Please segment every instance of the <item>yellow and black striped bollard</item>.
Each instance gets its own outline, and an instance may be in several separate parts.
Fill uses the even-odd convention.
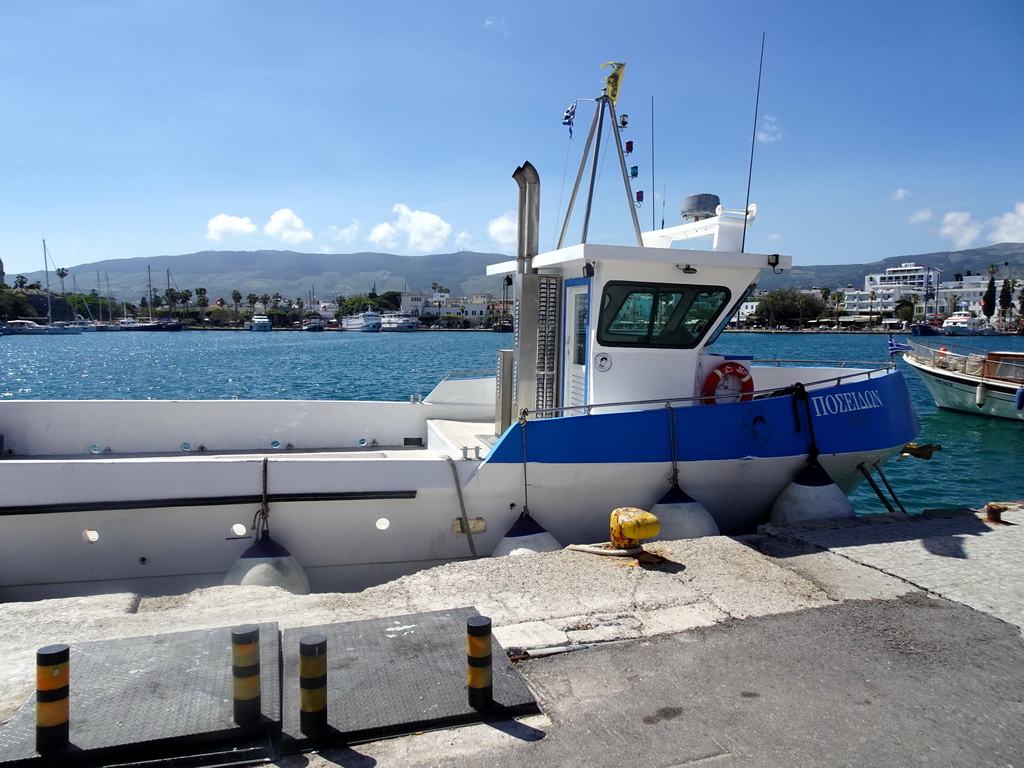
[[[327,637],[321,634],[311,634],[300,638],[299,678],[300,688],[300,729],[304,735],[313,736],[321,733],[326,730],[328,721],[327,714]]]
[[[53,753],[69,747],[69,690],[69,682],[70,650],[67,644],[54,644],[37,650],[36,718],[36,751],[41,754]]]
[[[261,701],[261,682],[259,628],[256,624],[240,625],[233,629],[231,634],[232,644],[233,707],[234,722],[241,726],[251,724],[259,720],[262,714]]]
[[[467,667],[468,701],[470,707],[479,710],[490,709],[493,703],[491,620],[481,615],[467,618]]]

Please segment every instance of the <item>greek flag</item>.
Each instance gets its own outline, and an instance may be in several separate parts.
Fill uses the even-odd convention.
[[[888,354],[893,355],[899,353],[911,352],[914,348],[910,345],[897,342],[890,336],[888,339]]]
[[[574,119],[577,103],[575,100],[565,112],[562,124],[569,127],[569,138],[571,139],[573,135],[573,129]]]

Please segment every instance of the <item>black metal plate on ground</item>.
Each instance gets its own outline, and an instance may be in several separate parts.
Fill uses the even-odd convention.
[[[260,629],[262,722],[242,729],[233,720],[231,627],[75,644],[70,649],[70,751],[57,763],[81,760],[87,764],[116,755],[119,761],[165,758],[172,754],[194,755],[211,752],[211,743],[239,743],[241,750],[262,749],[281,724],[279,631],[276,622],[258,623]],[[35,698],[34,694],[0,731],[0,765],[35,758]]]
[[[284,686],[283,739],[294,739],[296,747],[332,742],[352,743],[424,730],[538,713],[539,709],[531,692],[496,640],[492,642],[492,660],[494,709],[479,712],[468,705],[466,619],[480,614],[471,606],[444,611],[285,630],[283,634]],[[298,670],[300,638],[314,633],[327,636],[327,671],[328,731],[313,739],[300,731]]]

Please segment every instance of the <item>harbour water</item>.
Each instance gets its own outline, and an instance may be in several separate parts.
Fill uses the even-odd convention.
[[[0,342],[0,397],[7,399],[297,399],[406,400],[411,395],[426,395],[446,373],[493,370],[497,350],[512,343],[508,335],[483,332],[426,332],[397,334],[198,332],[162,334],[92,333],[75,336],[4,336]],[[883,468],[907,509],[948,508],[1019,498],[1022,486],[1017,472],[1024,453],[1024,431],[1019,423],[938,411],[920,379],[901,363],[922,426],[918,442],[942,444],[931,460],[892,461]],[[810,333],[732,333],[721,336],[714,348],[722,353],[752,355],[757,359],[886,361],[887,343],[885,335]],[[976,348],[1024,351],[1024,336],[958,339]],[[866,484],[852,496],[859,512],[885,511]]]

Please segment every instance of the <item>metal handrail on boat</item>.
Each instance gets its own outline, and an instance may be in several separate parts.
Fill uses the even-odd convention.
[[[581,405],[574,405],[532,410],[526,409],[522,415],[526,418],[533,416],[547,417],[570,412],[580,412],[584,415],[590,415],[594,409],[605,408],[618,408],[634,406],[662,404],[669,408],[674,404],[690,403],[710,399],[705,394],[685,397],[660,398],[645,400],[627,401]],[[858,364],[876,366],[869,370],[863,370],[843,376],[830,377],[812,382],[803,382],[803,387],[808,391],[826,386],[838,385],[843,380],[864,377],[871,378],[872,375],[882,372],[892,372],[896,367],[894,363],[884,363],[872,362]],[[748,393],[752,399],[793,394],[795,385],[780,387],[773,387]],[[814,363],[821,363],[827,361],[803,361]],[[798,361],[778,361],[782,362],[800,362]]]
[[[444,375],[444,381],[450,380],[451,378],[464,376],[468,377],[471,376],[476,377],[495,376],[497,372],[494,368],[487,370],[459,371],[449,372]]]

